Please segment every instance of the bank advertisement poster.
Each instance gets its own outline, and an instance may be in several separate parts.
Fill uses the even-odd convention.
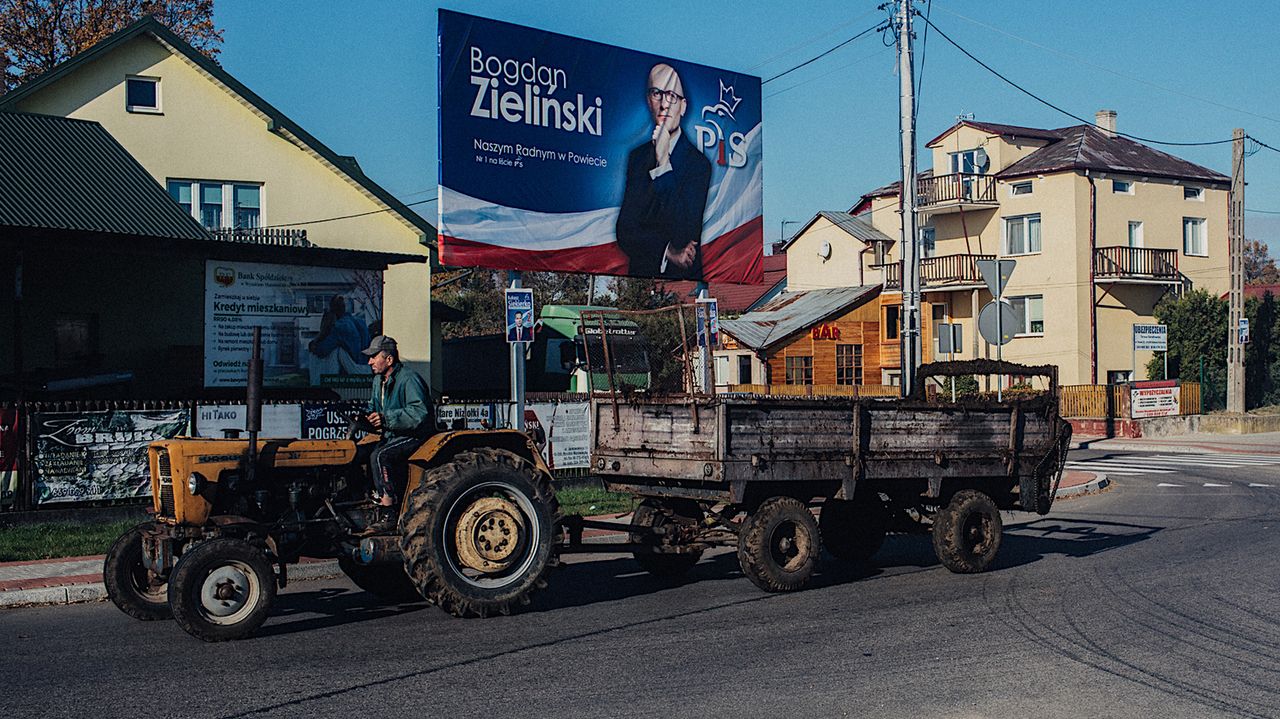
[[[371,337],[381,333],[383,277],[381,271],[208,260],[206,266],[204,329],[204,382],[206,387],[244,387],[254,327],[261,327],[265,387],[324,387],[339,388],[368,387],[370,374],[362,350],[368,347]]]
[[[443,265],[559,271],[760,284],[762,278],[761,80],[757,77],[454,12],[439,11],[439,231]]]
[[[21,428],[19,424],[19,411],[15,408],[0,408],[0,506],[8,506],[15,502],[18,485],[19,457],[22,445]]]
[[[151,490],[146,449],[151,442],[187,434],[190,418],[186,409],[164,410],[124,410],[78,413],[39,413],[32,416],[32,430],[35,436],[35,451],[32,461],[35,485],[35,503],[46,504],[149,497]]]

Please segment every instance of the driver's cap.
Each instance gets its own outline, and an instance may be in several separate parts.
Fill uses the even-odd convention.
[[[393,338],[383,335],[378,335],[373,338],[368,348],[362,350],[363,354],[371,357],[383,351],[390,352],[397,352],[397,343]]]

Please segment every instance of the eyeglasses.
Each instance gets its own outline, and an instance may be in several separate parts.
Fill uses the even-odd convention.
[[[669,103],[673,103],[679,100],[685,100],[684,96],[670,90],[663,90],[655,87],[651,87],[648,92],[650,99],[656,101],[661,100],[665,100]]]

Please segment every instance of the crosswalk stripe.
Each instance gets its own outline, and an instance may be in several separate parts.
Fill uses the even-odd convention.
[[[1128,462],[1123,462],[1108,460],[1094,460],[1083,463],[1084,466],[1089,466],[1102,468],[1129,469],[1140,470],[1153,473],[1170,473],[1175,470],[1164,468],[1151,466]]]
[[[1164,455],[1146,456],[1142,458],[1156,461],[1203,462],[1230,462],[1263,465],[1280,464],[1280,458],[1267,459],[1246,457],[1239,457],[1232,455],[1211,455],[1189,454],[1187,455]]]
[[[1180,487],[1185,486],[1180,484],[1162,482],[1157,484],[1157,487]]]
[[[1215,483],[1207,482],[1201,486],[1207,487],[1220,488],[1232,486],[1229,484]]]
[[[1265,487],[1267,488],[1272,487],[1275,485],[1264,483],[1251,483],[1247,486],[1252,487]]]
[[[1106,467],[1096,467],[1082,466],[1072,467],[1068,465],[1067,469],[1073,469],[1087,471],[1094,471],[1104,469],[1108,475],[1114,474],[1117,475],[1140,475],[1147,474],[1149,471],[1142,469],[1125,469]],[[1168,473],[1166,472],[1157,472],[1160,473]]]

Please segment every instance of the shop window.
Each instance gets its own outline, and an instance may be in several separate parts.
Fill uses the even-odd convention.
[[[813,357],[806,355],[795,355],[785,357],[786,376],[785,383],[789,385],[813,385]]]
[[[861,345],[847,344],[837,344],[836,349],[836,383],[840,385],[862,385],[863,381],[862,349]]]

